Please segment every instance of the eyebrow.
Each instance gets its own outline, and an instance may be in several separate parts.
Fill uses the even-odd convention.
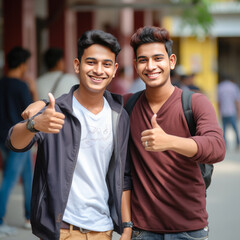
[[[93,60],[97,61],[97,59],[92,57],[89,57],[84,60]],[[114,62],[110,59],[106,59],[102,60],[105,62],[109,62],[113,63]]]
[[[157,54],[153,55],[153,57],[162,56],[164,56],[164,54]],[[146,56],[140,56],[136,58],[138,59],[136,60],[143,58],[149,58]]]

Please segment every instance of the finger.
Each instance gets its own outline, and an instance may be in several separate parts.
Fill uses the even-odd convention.
[[[61,119],[65,119],[65,115],[59,112],[55,112],[54,116],[57,118]]]
[[[159,128],[160,126],[158,124],[156,119],[157,115],[155,113],[151,119],[151,123],[153,128]]]
[[[50,102],[49,103],[48,108],[50,108],[54,110],[55,110],[55,99],[52,93],[48,93],[49,98]]]
[[[49,125],[49,130],[58,130],[62,129],[63,125],[64,124],[58,123],[51,123],[50,127]]]
[[[145,149],[147,149],[151,147],[152,145],[151,141],[147,140],[146,141],[142,141],[142,144]]]
[[[51,123],[48,127],[44,129],[44,132],[47,133],[59,133],[63,127],[63,126],[64,125],[60,124]]]
[[[24,113],[23,111],[21,115],[24,120],[28,118],[28,114],[24,111]]]
[[[61,129],[59,129],[49,128],[47,132],[46,130],[46,133],[51,133],[55,134],[60,132]]]
[[[145,137],[141,137],[141,142],[150,141],[150,137],[148,136],[143,136]]]
[[[51,123],[49,124],[58,124],[63,125],[64,123],[64,119],[56,118],[51,118]]]
[[[153,132],[152,129],[148,129],[150,130],[144,130],[141,134],[142,137],[144,137],[152,135]]]

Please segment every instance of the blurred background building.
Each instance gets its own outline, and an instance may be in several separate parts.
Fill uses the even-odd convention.
[[[240,54],[240,1],[234,0],[138,0],[15,0],[0,0],[0,76],[6,70],[4,65],[6,53],[14,46],[18,45],[28,48],[32,54],[29,72],[30,76],[35,79],[45,70],[41,60],[43,52],[49,47],[60,47],[65,51],[66,68],[67,72],[73,73],[72,60],[77,54],[77,40],[83,32],[89,29],[101,29],[113,33],[120,41],[122,49],[118,60],[123,71],[126,81],[130,82],[137,77],[132,64],[133,53],[129,45],[130,36],[137,28],[147,25],[152,25],[165,27],[169,30],[174,42],[174,51],[178,58],[178,73],[183,74],[190,74],[194,73],[196,85],[206,93],[215,106],[216,102],[216,88],[221,74],[227,74],[233,76],[237,83],[240,84],[240,62],[238,58]]]

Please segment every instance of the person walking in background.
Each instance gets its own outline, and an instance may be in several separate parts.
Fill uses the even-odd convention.
[[[44,57],[44,63],[47,69],[47,72],[40,76],[37,80],[37,86],[38,94],[40,99],[44,99],[48,98],[48,93],[50,92],[55,96],[53,97],[57,98],[60,96],[65,93],[68,93],[72,86],[78,84],[79,84],[79,82],[78,78],[74,75],[69,73],[65,73],[65,67],[63,50],[59,48],[50,48],[45,52]]]
[[[33,100],[34,101],[40,100],[39,99],[39,98],[38,94],[36,81],[32,78],[28,77],[24,77],[23,79],[27,84],[31,93]]]
[[[191,136],[183,111],[181,98],[182,90],[172,85],[169,72],[176,66],[176,56],[172,52],[172,42],[166,29],[157,27],[145,27],[137,30],[130,39],[135,55],[134,65],[140,78],[144,81],[146,88],[140,96],[132,109],[130,117],[130,130],[131,136],[129,146],[130,155],[132,160],[132,176],[133,186],[131,198],[132,219],[134,226],[132,240],[140,239],[144,240],[165,239],[183,240],[198,239],[208,239],[208,215],[206,210],[205,185],[198,163],[215,163],[223,160],[225,155],[225,145],[221,128],[219,127],[215,111],[207,97],[199,93],[193,93],[191,101],[193,114],[196,125],[196,136]],[[126,102],[130,96],[126,96]]]
[[[128,92],[131,93],[135,93],[137,92],[145,89],[145,84],[140,77],[137,77],[133,82],[131,86],[132,87],[130,87]]]
[[[189,89],[190,90],[194,92],[202,93],[200,92],[202,92],[200,88],[199,87],[195,85],[194,80],[195,74],[183,74],[185,75],[180,75],[179,87],[183,90]]]
[[[30,229],[30,205],[32,182],[32,163],[31,152],[27,151],[24,153],[16,153],[6,148],[4,144],[9,130],[11,126],[22,120],[21,115],[22,111],[33,101],[30,91],[27,85],[23,80],[24,75],[27,69],[27,62],[30,57],[30,53],[28,50],[21,47],[15,47],[8,53],[7,57],[8,71],[6,75],[0,79],[0,144],[3,161],[3,177],[0,189],[0,236],[15,234],[17,229],[7,226],[3,221],[6,211],[8,201],[11,191],[21,176],[21,178],[23,183],[25,203],[24,201],[25,210],[25,216],[26,220],[25,227]]]
[[[218,88],[218,100],[219,112],[221,116],[223,128],[223,133],[226,144],[227,146],[228,140],[227,142],[226,131],[227,127],[230,126],[233,128],[236,138],[236,149],[240,151],[240,143],[238,127],[238,119],[240,119],[240,93],[238,85],[234,82],[232,78],[228,77],[224,77],[222,81],[219,83]]]
[[[25,121],[19,123],[9,130],[7,142],[9,148],[15,151],[25,151],[31,148],[36,141],[38,145],[38,151],[34,176],[31,210],[31,221],[33,233],[43,240],[86,239],[106,240],[111,239],[113,229],[122,235],[120,240],[130,240],[132,231],[130,204],[131,185],[130,168],[130,162],[126,162],[129,128],[129,119],[127,113],[123,108],[123,100],[121,96],[107,92],[106,88],[116,73],[118,66],[116,59],[121,48],[116,38],[112,35],[99,30],[93,30],[84,33],[78,42],[78,57],[74,61],[74,68],[80,79],[80,85],[73,86],[69,93],[62,96],[55,100],[53,96],[49,93],[50,104],[35,116]]]

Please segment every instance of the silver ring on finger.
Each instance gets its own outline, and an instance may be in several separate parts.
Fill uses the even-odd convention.
[[[145,141],[145,147],[148,147],[148,141]]]

